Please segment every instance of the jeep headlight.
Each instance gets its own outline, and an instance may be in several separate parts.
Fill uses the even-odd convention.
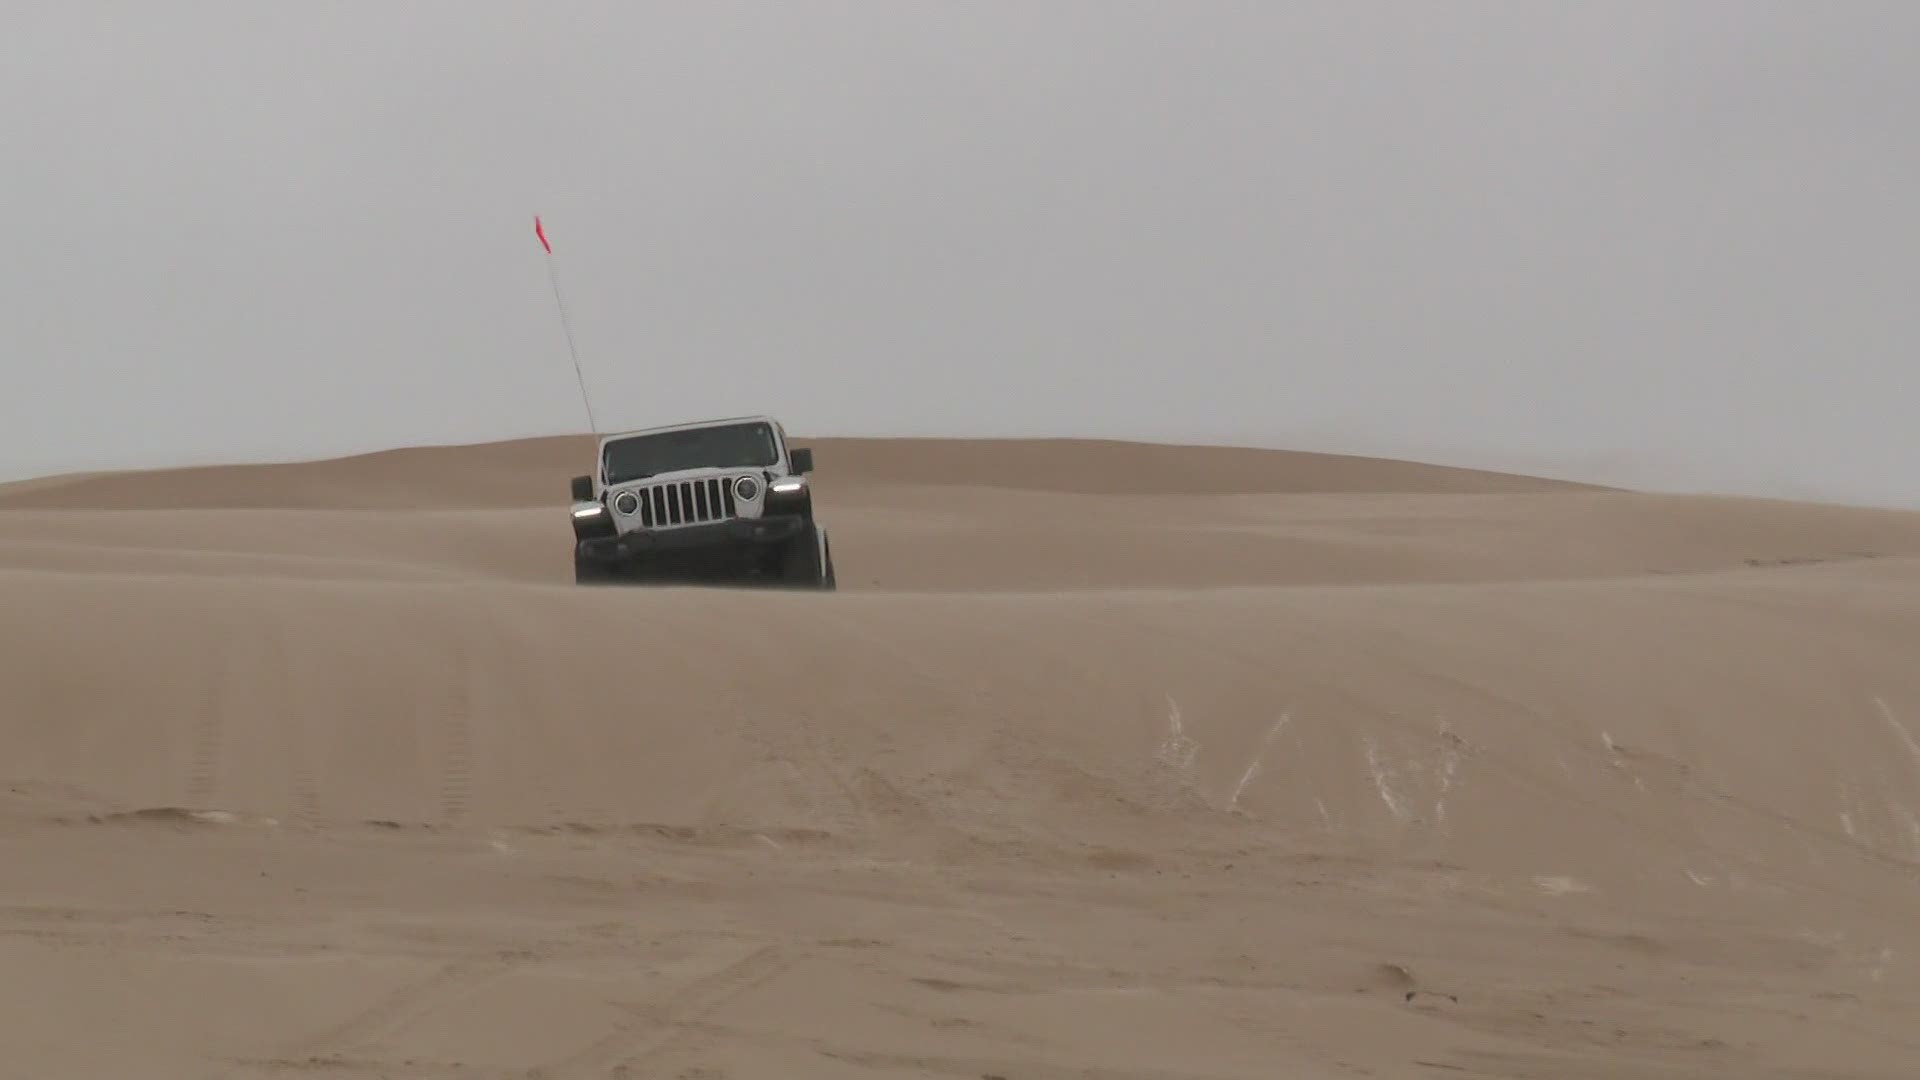
[[[734,481],[734,492],[737,498],[742,501],[751,501],[758,497],[760,490],[759,482],[755,477],[742,475]]]
[[[639,499],[633,491],[621,491],[613,501],[614,509],[623,515],[633,515],[639,508]]]

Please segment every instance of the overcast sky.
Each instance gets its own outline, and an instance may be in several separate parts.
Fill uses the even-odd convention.
[[[1094,434],[1386,452],[1663,485],[1920,505],[1920,168],[1920,4],[1163,2],[831,3],[137,2],[1,0],[0,91],[7,243],[0,269],[0,476],[102,466],[287,457],[585,429],[585,418],[531,216],[542,213],[602,427],[771,410],[805,433]]]

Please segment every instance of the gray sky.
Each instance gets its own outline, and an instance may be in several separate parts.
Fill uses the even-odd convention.
[[[1,2],[0,96],[8,241],[0,268],[0,476],[102,466],[278,458],[581,429],[585,421],[530,215],[542,213],[603,427],[769,410],[809,433],[1108,434],[1383,452],[1553,470],[1625,482],[1920,505],[1919,360],[1920,4],[1711,3],[907,3],[142,2]]]

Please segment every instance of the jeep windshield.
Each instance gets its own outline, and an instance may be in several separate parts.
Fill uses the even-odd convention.
[[[629,436],[607,443],[603,455],[605,483],[614,485],[665,473],[698,468],[759,468],[772,466],[779,458],[772,426],[763,421]]]

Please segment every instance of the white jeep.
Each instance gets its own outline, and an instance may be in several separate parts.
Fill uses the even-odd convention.
[[[812,469],[812,450],[789,446],[782,424],[766,415],[669,425],[604,436],[599,441],[595,473],[572,478],[575,580],[579,583],[603,583],[654,578],[719,579],[833,590],[837,583],[826,529],[815,521],[808,475]]]

